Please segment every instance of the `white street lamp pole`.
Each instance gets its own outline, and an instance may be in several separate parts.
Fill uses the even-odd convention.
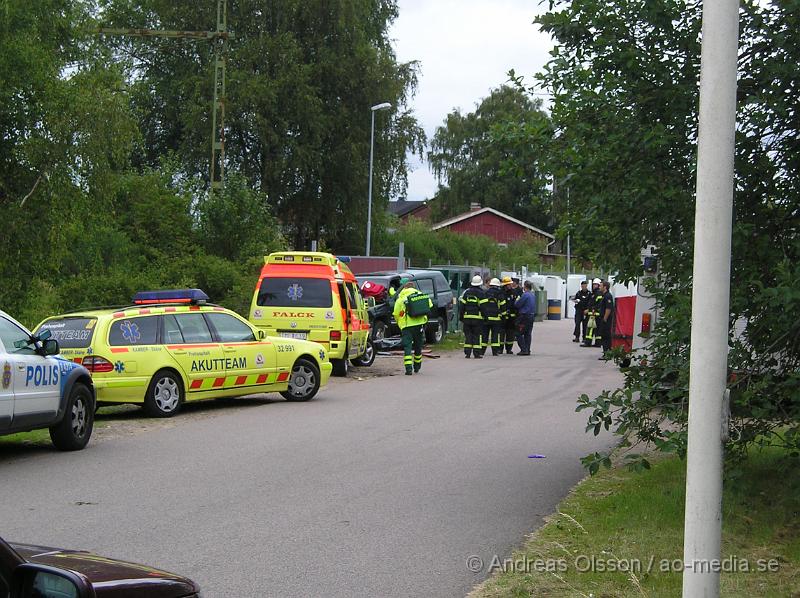
[[[570,230],[568,227],[567,242],[566,250],[567,256],[567,267],[566,271],[567,277],[567,283],[569,278],[571,269],[571,258],[570,235]],[[566,194],[567,216],[569,219],[569,186],[567,186]]]
[[[566,276],[565,295],[563,309],[564,318],[568,318],[569,302],[569,279],[571,268],[571,241],[570,226],[568,223],[567,234],[567,242],[566,249],[567,253],[566,258]],[[566,184],[576,173],[570,171],[559,183],[554,180],[553,187],[553,195],[555,196],[557,191],[557,187]],[[569,218],[569,194],[570,190],[569,185],[567,185],[566,192],[566,214],[568,220]]]
[[[369,174],[368,207],[368,216],[366,236],[366,256],[370,257],[371,241],[371,223],[372,201],[372,189],[373,167],[374,141],[375,113],[378,110],[391,108],[391,104],[387,102],[371,106],[371,134],[370,151]]]
[[[723,411],[727,375],[732,219],[734,184],[734,166],[738,33],[738,0],[704,1],[703,9],[697,174],[692,310],[684,548],[683,598],[715,598],[719,596],[722,516],[723,426],[727,424]]]

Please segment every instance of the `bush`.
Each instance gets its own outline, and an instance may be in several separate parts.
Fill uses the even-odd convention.
[[[405,243],[405,255],[416,266],[425,267],[428,263],[439,264],[462,264],[483,265],[493,269],[498,263],[509,269],[513,263],[518,266],[525,265],[532,269],[541,267],[540,253],[546,249],[544,244],[533,239],[516,241],[507,247],[501,247],[492,238],[481,235],[465,235],[446,230],[432,231],[427,223],[412,219],[407,223],[378,235],[375,254],[394,255],[400,242]]]

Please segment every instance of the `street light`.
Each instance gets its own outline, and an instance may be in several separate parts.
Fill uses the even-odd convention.
[[[371,106],[371,135],[370,152],[369,175],[368,206],[368,216],[366,238],[366,256],[370,257],[371,239],[371,220],[372,198],[372,187],[373,165],[375,116],[375,111],[391,108],[391,104],[387,102]]]

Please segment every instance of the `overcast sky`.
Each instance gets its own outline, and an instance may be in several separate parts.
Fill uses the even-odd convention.
[[[463,113],[474,111],[477,104],[495,88],[508,81],[507,72],[512,68],[532,84],[532,75],[546,63],[553,41],[532,23],[534,17],[546,9],[536,0],[399,0],[399,16],[390,32],[399,62],[418,60],[421,64],[419,87],[411,106],[429,138],[454,108],[460,108]],[[415,170],[409,173],[408,200],[429,199],[436,192],[437,184],[426,163],[414,165]]]

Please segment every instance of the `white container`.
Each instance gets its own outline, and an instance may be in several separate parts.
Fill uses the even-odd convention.
[[[525,280],[529,281],[533,284],[534,288],[533,289],[534,291],[538,290],[545,289],[545,282],[547,277],[543,275],[533,273],[526,276]]]
[[[544,287],[548,301],[559,300],[561,303],[561,311],[562,319],[564,316],[566,283],[563,278],[557,276],[549,275],[544,277]]]
[[[573,299],[580,289],[580,283],[585,280],[587,280],[586,276],[582,274],[570,274],[568,280],[566,293],[569,298],[567,305],[565,318],[574,319],[575,315],[575,304]]]

